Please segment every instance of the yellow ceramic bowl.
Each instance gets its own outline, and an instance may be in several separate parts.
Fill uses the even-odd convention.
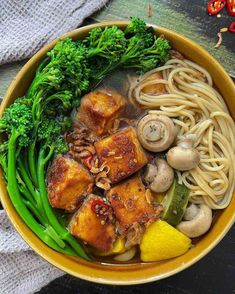
[[[215,247],[224,236],[234,222],[235,218],[235,198],[234,196],[230,204],[225,210],[221,211],[217,214],[217,218],[211,229],[202,239],[197,242],[196,246],[191,249],[185,254],[179,257],[165,261],[146,264],[140,263],[121,265],[104,264],[96,262],[87,262],[78,258],[72,258],[58,253],[51,249],[38,239],[24,223],[15,210],[8,196],[4,180],[0,176],[0,194],[2,203],[11,221],[18,232],[31,247],[40,255],[55,266],[68,273],[79,278],[99,283],[117,285],[125,285],[145,283],[158,280],[170,276],[187,268],[199,260]],[[173,47],[190,59],[206,68],[212,76],[215,84],[218,89],[223,96],[234,119],[235,117],[235,88],[233,82],[219,63],[207,52],[195,43],[184,37],[164,28],[156,27],[156,34],[164,34],[166,38],[170,41]],[[7,107],[18,97],[23,95],[33,78],[37,67],[46,54],[55,44],[56,40],[43,48],[29,60],[19,73],[10,86],[6,94],[0,110],[0,116],[3,112],[6,107]],[[81,39],[93,28],[98,26],[102,27],[106,26],[117,25],[124,29],[128,22],[117,21],[113,22],[101,23],[81,28],[73,31],[63,36],[73,38],[74,40]]]

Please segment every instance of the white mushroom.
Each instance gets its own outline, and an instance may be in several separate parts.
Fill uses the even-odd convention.
[[[200,204],[198,207],[196,215],[190,220],[186,221],[182,221],[176,228],[180,231],[187,236],[191,238],[198,237],[202,235],[208,231],[211,225],[212,221],[212,211],[208,206],[204,204]]]
[[[195,139],[195,135],[191,134],[187,135],[178,136],[178,141],[177,146],[170,149],[167,154],[167,161],[169,165],[175,169],[180,171],[184,171],[189,170],[197,166],[200,160],[200,155],[198,151],[194,148],[193,149],[193,144]]]
[[[153,163],[148,164],[147,167],[144,177],[145,182],[149,184],[149,187],[152,191],[157,192],[164,192],[168,190],[172,184],[174,179],[174,173],[173,169],[169,166],[165,160],[160,158],[156,158]]]
[[[192,203],[186,208],[183,218],[183,219],[189,221],[191,220],[197,215],[199,208],[196,204]]]
[[[141,143],[144,148],[150,151],[156,152],[160,152],[168,149],[173,142],[175,138],[176,133],[174,124],[172,120],[168,117],[163,115],[152,114],[148,114],[141,119],[138,124],[137,131],[138,137]]]

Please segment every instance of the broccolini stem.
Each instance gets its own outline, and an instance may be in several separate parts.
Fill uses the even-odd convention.
[[[19,147],[16,149],[16,160],[18,158],[21,152],[22,147],[21,146],[17,146]]]
[[[33,197],[35,201],[37,201],[38,195],[36,192],[34,187],[27,173],[23,163],[22,159],[19,157],[17,161],[19,168],[18,170],[28,189]]]
[[[40,121],[41,109],[40,98],[41,100],[43,92],[41,89],[37,94],[33,101],[32,109],[32,113],[33,123],[35,127],[36,125],[35,129],[37,129],[38,123]]]
[[[24,202],[27,207],[31,210],[41,223],[45,228],[46,226],[46,231],[51,237],[60,247],[64,248],[65,244],[54,230],[54,229],[50,227],[47,217],[44,211],[44,208],[41,202],[41,197],[37,194],[35,194],[37,199],[36,198],[36,203],[35,201],[32,197],[26,186],[22,186],[24,185],[22,183],[21,186],[19,182],[19,188],[21,192],[27,199],[23,199]],[[18,161],[21,173],[21,178],[22,176],[23,180],[27,182],[29,186],[32,185],[32,184],[26,173],[26,171],[23,165],[23,162],[20,158]]]
[[[37,176],[36,162],[35,157],[35,149],[36,141],[35,139],[29,147],[28,152],[28,162],[29,170],[33,183],[35,187],[38,187]]]
[[[39,190],[47,217],[51,225],[64,241],[67,241],[77,254],[79,256],[87,260],[91,260],[90,259],[87,255],[83,249],[73,236],[61,225],[56,217],[50,204],[48,198],[45,180],[45,167],[47,163],[50,159],[53,154],[52,148],[46,156],[45,152],[45,148],[41,148],[39,152],[38,163],[38,170],[37,174],[38,176]]]
[[[54,228],[49,225],[47,225],[46,228],[46,230],[45,230],[52,239],[56,241],[55,242],[62,248],[65,248],[66,246],[65,242],[60,238],[54,229]],[[73,248],[68,247],[71,249]],[[75,251],[74,253],[76,254]]]
[[[40,75],[38,74],[42,73],[43,70],[50,61],[50,58],[48,57],[46,57],[40,64],[37,69],[36,74],[36,75]]]
[[[47,222],[45,220],[38,210],[32,202],[31,202],[27,199],[28,200],[24,199],[23,200],[24,204],[26,205],[31,212],[35,215],[42,225],[43,225]],[[26,195],[23,193],[22,193],[22,194]]]
[[[32,82],[27,91],[27,97],[29,97],[33,98],[34,94],[35,94],[35,90],[37,90],[39,85],[44,81],[43,78],[45,75],[45,73],[43,72],[41,67],[39,67]]]
[[[30,175],[28,164],[28,150],[29,149],[25,148],[23,154],[23,164],[27,174]]]
[[[48,221],[44,213],[44,216],[42,212],[42,211],[36,207],[35,203],[30,199],[31,195],[29,191],[28,191],[26,187],[21,186],[20,189],[21,192],[27,199],[22,198],[22,199],[24,203],[28,208],[37,218],[44,227],[46,227],[46,230],[45,230],[58,245],[62,248],[63,248],[66,246],[65,244],[54,230],[48,223]]]
[[[28,189],[27,188],[24,184],[18,182],[19,192],[20,190],[21,194],[23,194],[27,200],[35,206],[37,204],[35,200],[32,196]]]
[[[18,160],[19,172],[23,180],[32,196],[37,205],[38,209],[46,222],[47,224],[48,222],[47,217],[43,207],[42,200],[38,192],[39,191],[36,191],[25,169],[23,162],[21,158],[18,158]],[[45,225],[45,222],[44,223]]]
[[[7,187],[10,198],[17,212],[23,220],[34,233],[45,243],[50,247],[60,252],[65,253],[70,255],[74,255],[70,249],[64,249],[60,248],[57,244],[45,231],[43,227],[39,224],[37,222],[30,213],[22,200],[20,192],[18,186],[16,176],[16,146],[19,135],[13,128],[9,141],[8,150],[8,174],[7,172],[8,183]]]

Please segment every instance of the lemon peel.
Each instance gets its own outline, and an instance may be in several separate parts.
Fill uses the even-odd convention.
[[[142,238],[140,245],[141,256],[141,260],[145,262],[159,261],[179,256],[185,253],[189,249],[191,244],[191,240],[186,236],[177,230],[166,222],[161,220],[158,220],[147,228]]]

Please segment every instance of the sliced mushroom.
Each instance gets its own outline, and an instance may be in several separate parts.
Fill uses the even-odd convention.
[[[172,184],[174,179],[174,174],[173,169],[169,166],[165,160],[160,158],[156,158],[153,163],[147,165],[146,173],[145,174],[144,179],[146,183],[148,183],[150,189],[155,192],[164,192],[168,190]]]
[[[175,127],[173,121],[169,117],[162,115],[152,114],[148,114],[139,121],[137,129],[138,137],[141,143],[144,148],[150,151],[156,152],[160,152],[168,149],[173,142],[175,138]]]
[[[211,225],[212,221],[212,210],[208,206],[204,204],[199,204],[198,209],[196,214],[191,220],[187,221],[182,221],[176,228],[180,231],[187,236],[192,238],[201,236],[202,235],[208,231]]]
[[[198,151],[194,148],[193,149],[193,144],[195,139],[195,135],[191,134],[190,135],[186,135],[178,136],[179,140],[176,147],[171,148],[168,152],[167,155],[167,161],[169,165],[175,169],[180,171],[184,171],[189,170],[197,166],[200,160],[200,155]]]

